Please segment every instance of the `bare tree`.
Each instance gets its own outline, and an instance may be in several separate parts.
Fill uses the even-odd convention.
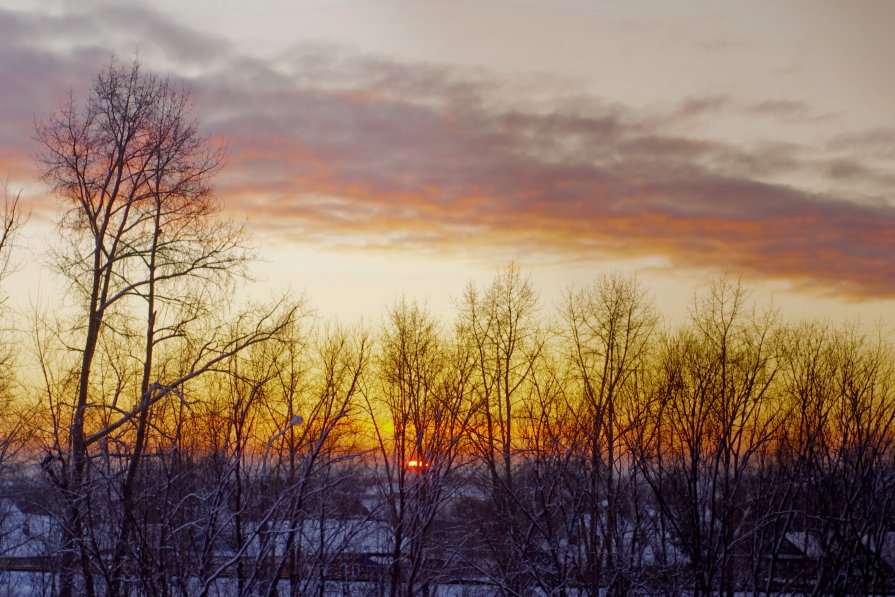
[[[35,412],[31,405],[21,397],[22,384],[17,372],[20,361],[14,335],[16,331],[13,326],[6,328],[5,288],[0,288],[0,315],[3,319],[2,335],[0,339],[0,488],[0,557],[8,557],[31,549],[32,537],[23,535],[20,528],[21,513],[10,498],[16,495],[17,478],[23,454],[30,457],[24,449],[32,438],[35,428]],[[12,255],[15,240],[25,221],[19,200],[21,193],[11,194],[8,184],[4,183],[2,204],[0,204],[0,285],[4,284],[8,274],[14,269]],[[4,571],[0,571],[0,590],[13,590],[16,579],[7,577]]]
[[[378,367],[378,384],[368,406],[378,448],[384,517],[390,533],[389,595],[429,595],[431,581],[436,580],[448,554],[435,548],[433,524],[445,499],[450,496],[449,483],[457,466],[461,461],[461,451],[472,412],[468,394],[471,361],[461,345],[453,346],[441,339],[434,319],[421,305],[403,300],[391,308],[381,337]]]
[[[694,304],[691,326],[666,340],[660,364],[659,383],[642,424],[650,431],[649,441],[637,447],[640,466],[671,536],[688,560],[693,591],[700,596],[720,590],[731,595],[738,582],[737,547],[750,530],[750,515],[761,509],[749,493],[750,467],[760,452],[774,440],[779,423],[774,406],[773,381],[777,371],[773,314],[757,314],[749,309],[742,287],[724,278],[713,284],[708,295]]]
[[[3,190],[4,199],[0,216],[0,282],[4,279],[10,270],[11,262],[11,250],[15,237],[25,222],[19,203],[22,192],[17,192],[14,196],[10,193],[8,183],[3,183]]]
[[[518,410],[532,388],[532,374],[544,345],[543,335],[537,323],[538,299],[529,279],[523,277],[516,265],[511,265],[496,275],[490,286],[483,290],[470,284],[459,307],[459,325],[463,337],[474,357],[473,400],[477,410],[472,439],[476,451],[485,472],[494,510],[494,519],[485,530],[485,539],[493,553],[496,569],[492,572],[495,579],[508,592],[519,592],[527,585],[530,571],[526,557],[528,539],[519,523],[521,518],[515,480]]]
[[[5,438],[0,444],[0,463],[5,462],[19,443],[14,438],[27,430],[16,421],[18,408],[13,404],[12,395],[14,384],[15,354],[12,346],[3,338],[0,342],[0,399],[3,405],[2,411],[6,416],[7,422],[0,433]],[[19,202],[22,193],[11,194],[7,183],[3,183],[3,202],[0,208],[0,285],[4,282],[12,267],[12,250],[15,239],[25,222]],[[6,299],[0,293],[0,307]]]
[[[36,126],[45,178],[67,207],[59,226],[67,245],[57,253],[57,266],[78,294],[82,316],[77,319],[81,335],[74,395],[67,403],[71,418],[59,459],[64,465],[59,479],[67,499],[63,524],[63,596],[75,592],[76,570],[80,568],[79,590],[90,596],[97,593],[94,576],[98,568],[106,579],[109,594],[118,594],[128,545],[133,528],[133,488],[141,463],[153,405],[177,393],[183,384],[244,349],[274,336],[295,314],[292,307],[271,311],[252,322],[248,315],[240,316],[229,332],[209,334],[193,325],[202,318],[202,328],[212,322],[205,316],[211,289],[226,288],[246,258],[239,229],[214,220],[218,207],[210,193],[209,180],[219,167],[219,154],[198,133],[187,94],[168,81],[143,72],[136,61],[126,68],[113,62],[97,76],[85,107],[80,109],[71,96],[59,112]],[[91,446],[132,429],[134,435],[115,481],[119,485],[121,525],[110,562],[96,556],[100,549],[90,547],[88,525]],[[138,337],[133,327],[141,304],[145,313],[140,372],[136,377],[107,358],[105,347],[125,347]],[[185,370],[165,372],[154,366],[161,346],[169,343],[174,350],[193,355]],[[94,374],[106,367],[117,380],[112,389]]]
[[[315,356],[302,365],[294,361],[294,353],[279,364],[273,397],[278,410],[285,407],[285,412],[273,419],[283,422],[279,430],[268,440],[267,450],[276,445],[262,472],[265,487],[270,488],[272,503],[262,516],[257,552],[260,561],[270,561],[259,592],[272,597],[279,594],[278,582],[284,572],[288,572],[289,595],[316,595],[325,593],[334,567],[353,532],[368,519],[349,520],[351,491],[357,488],[358,457],[363,455],[363,447],[352,439],[359,433],[356,424],[357,404],[370,357],[370,343],[367,333],[362,330],[352,332],[341,327],[325,329],[315,346]],[[303,385],[298,376],[305,364],[309,368]]]
[[[632,582],[642,575],[636,566],[643,544],[642,531],[636,523],[639,509],[638,473],[626,451],[626,436],[634,422],[630,416],[642,399],[643,370],[647,366],[657,320],[654,310],[635,278],[616,274],[601,278],[588,288],[568,295],[565,304],[568,351],[582,398],[577,415],[583,438],[581,459],[576,468],[581,485],[579,491],[584,500],[579,527],[579,537],[585,549],[583,566],[585,585],[590,594],[597,595],[604,585],[613,594],[627,594]]]
[[[893,574],[887,561],[895,522],[895,470],[892,457],[895,453],[895,397],[892,393],[893,369],[892,348],[880,335],[873,339],[850,327],[838,328],[817,324],[803,324],[789,329],[782,374],[790,421],[780,450],[781,476],[792,494],[785,535],[788,541],[807,552],[805,565],[790,574],[797,587],[816,593],[872,593],[890,590]]]

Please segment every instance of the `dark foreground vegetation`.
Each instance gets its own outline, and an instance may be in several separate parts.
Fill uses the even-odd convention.
[[[562,306],[548,313],[527,279],[513,266],[498,273],[490,284],[461,291],[452,322],[438,321],[420,304],[402,300],[388,309],[380,325],[365,329],[319,324],[303,302],[289,299],[238,311],[228,301],[248,259],[242,232],[221,219],[209,185],[221,156],[199,135],[183,91],[133,66],[112,65],[99,75],[84,105],[72,101],[37,127],[43,171],[62,206],[55,263],[71,294],[53,315],[36,316],[26,351],[10,333],[5,344],[0,410],[0,583],[5,590],[63,595],[431,595],[482,592],[506,595],[728,594],[739,593],[884,594],[895,589],[895,359],[886,337],[817,321],[791,324],[754,305],[737,282],[721,278],[694,299],[689,322],[663,327],[647,295],[632,276],[608,276],[567,294]],[[8,198],[3,216],[2,256],[22,221],[14,201]]]

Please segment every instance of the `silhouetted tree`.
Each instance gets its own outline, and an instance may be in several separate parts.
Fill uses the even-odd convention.
[[[97,574],[104,579],[107,595],[119,594],[128,563],[128,547],[134,526],[134,485],[141,466],[153,405],[178,392],[184,383],[248,347],[272,337],[291,319],[294,309],[289,306],[263,313],[239,315],[228,326],[212,320],[209,289],[225,289],[246,260],[240,230],[215,219],[219,209],[210,192],[210,177],[219,169],[219,155],[199,133],[191,115],[188,95],[168,81],[143,72],[136,61],[125,67],[113,62],[98,75],[83,109],[71,96],[58,113],[37,125],[44,177],[66,207],[58,227],[66,244],[56,253],[58,271],[69,281],[81,312],[75,322],[80,347],[70,397],[62,400],[65,432],[55,457],[62,466],[56,478],[65,496],[62,595],[97,594]],[[103,475],[116,484],[117,538],[100,540],[91,531],[91,463],[95,449],[119,463],[120,471]],[[191,357],[181,371],[155,367],[163,346]],[[125,366],[119,351],[133,350],[142,342],[137,370]],[[109,450],[117,443],[126,446],[113,457]]]

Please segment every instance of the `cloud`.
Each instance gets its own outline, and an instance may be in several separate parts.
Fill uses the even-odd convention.
[[[154,11],[129,4],[102,4],[66,5],[64,12],[52,12],[48,3],[44,10],[20,11],[0,7],[0,174],[6,173],[19,178],[36,178],[37,170],[31,156],[36,148],[33,139],[33,122],[51,113],[71,91],[76,99],[84,99],[98,70],[117,55],[119,60],[127,60],[136,55],[160,65],[178,64],[183,68],[212,64],[229,56],[226,43],[212,36],[201,34],[172,22]]]
[[[300,83],[262,63],[253,71],[239,70],[239,82],[217,72],[196,82],[205,103],[220,102],[211,110],[232,115],[214,122],[215,134],[231,140],[231,165],[222,190],[230,201],[252,211],[253,225],[308,242],[419,251],[446,251],[469,254],[515,243],[519,252],[542,251],[564,254],[570,259],[664,255],[674,267],[724,267],[837,294],[878,297],[895,295],[895,256],[892,252],[895,210],[770,182],[777,173],[821,170],[832,180],[866,174],[860,161],[799,156],[799,147],[781,141],[749,150],[727,143],[670,133],[682,113],[724,110],[729,106],[722,98],[688,99],[667,117],[581,98],[572,108],[561,97],[534,110],[513,109],[498,81],[464,80],[462,70],[430,65],[385,64],[343,56]],[[808,105],[770,100],[758,105],[757,112],[790,118],[811,113]],[[298,52],[290,70],[300,71],[308,56]]]
[[[218,40],[171,24],[157,14],[132,7],[100,17],[88,11],[81,15],[83,32],[53,30],[82,52],[80,63],[53,49],[46,38],[22,35],[3,42],[0,75],[17,76],[31,68],[46,78],[0,93],[0,161],[23,142],[17,119],[46,102],[63,81],[92,76],[105,45],[83,42],[91,31],[102,41],[110,25],[140,40],[157,31],[169,46],[160,63],[176,54],[189,64],[182,74],[197,99],[204,131],[229,146],[227,166],[218,179],[218,191],[231,210],[249,214],[250,226],[260,234],[275,234],[298,242],[398,252],[407,251],[473,256],[512,246],[518,254],[547,253],[572,261],[620,257],[661,256],[673,267],[709,267],[746,272],[821,292],[854,297],[894,297],[895,289],[895,209],[884,202],[892,162],[865,162],[862,152],[871,148],[878,159],[892,130],[842,133],[820,149],[778,139],[747,147],[699,135],[697,123],[681,132],[681,122],[710,117],[773,118],[808,127],[822,119],[809,104],[774,97],[747,105],[722,96],[686,98],[673,110],[628,107],[581,94],[568,97],[545,81],[541,89],[477,69],[428,64],[409,64],[329,46],[299,46],[271,60],[248,56]],[[874,186],[875,193],[847,196],[832,190],[857,177]],[[27,31],[52,17],[13,15]],[[811,176],[811,186],[782,182]]]
[[[816,121],[832,119],[835,115],[827,113],[818,113],[813,110],[811,106],[802,101],[789,100],[785,99],[773,99],[771,100],[764,100],[745,106],[746,110],[756,115],[776,118],[784,122]]]

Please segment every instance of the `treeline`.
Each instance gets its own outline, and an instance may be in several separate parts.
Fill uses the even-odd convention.
[[[4,498],[0,523],[0,562],[9,571],[28,563],[35,592],[64,595],[207,595],[438,594],[446,585],[504,595],[711,594],[754,593],[877,594],[895,591],[895,360],[887,338],[819,321],[791,324],[754,305],[738,283],[724,277],[696,296],[687,323],[664,327],[649,296],[633,277],[615,274],[568,292],[560,308],[548,313],[528,279],[512,265],[483,287],[471,285],[460,295],[452,321],[440,321],[421,304],[403,299],[387,309],[380,325],[364,328],[320,323],[300,299],[238,310],[229,301],[250,256],[241,229],[224,221],[209,185],[222,157],[198,131],[186,92],[138,67],[112,64],[100,73],[83,107],[72,99],[37,127],[44,177],[63,205],[55,263],[71,294],[55,316],[34,318],[31,358],[7,341],[3,364],[0,454]],[[7,200],[0,253],[5,256],[21,220],[15,201]],[[13,377],[14,366],[37,372],[37,382]]]

